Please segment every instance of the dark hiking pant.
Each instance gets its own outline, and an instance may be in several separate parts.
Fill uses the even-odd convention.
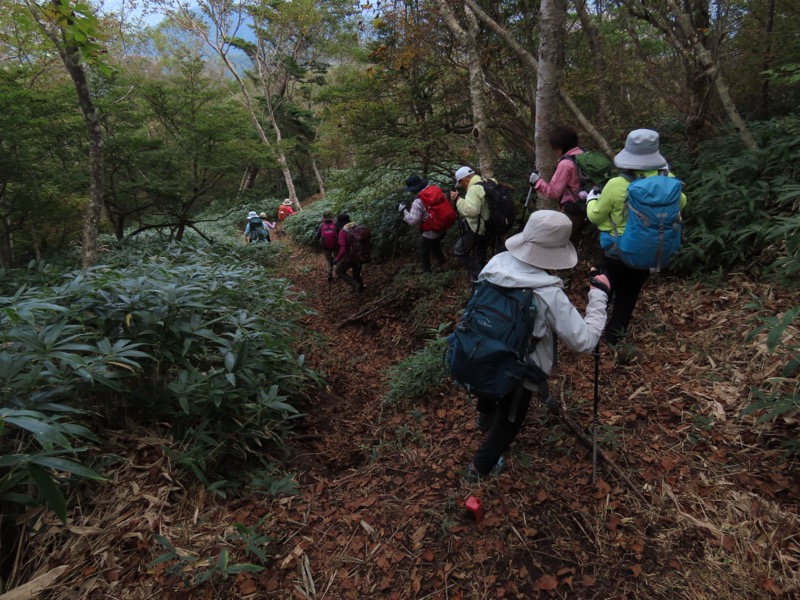
[[[472,462],[476,470],[482,474],[487,474],[497,462],[501,455],[506,452],[522,427],[530,405],[533,392],[523,388],[514,390],[500,400],[478,397],[477,404],[477,410],[481,413],[494,416],[492,425],[483,443],[474,456]]]
[[[447,262],[441,247],[441,242],[444,236],[444,234],[436,238],[430,238],[422,236],[420,239],[419,252],[419,258],[423,272],[431,272],[431,254],[435,258],[440,266]]]
[[[487,254],[489,243],[489,237],[485,235],[478,235],[467,226],[466,230],[462,234],[454,248],[454,254],[461,265],[465,267],[472,281],[476,281],[480,272],[486,264],[487,260]]]
[[[361,277],[362,263],[355,264],[346,258],[336,265],[336,270],[337,276],[351,287],[353,291],[357,291],[363,285],[363,281]],[[352,277],[346,272],[352,268]]]
[[[627,332],[630,321],[641,291],[650,274],[649,270],[634,269],[624,264],[621,260],[606,256],[603,262],[603,268],[607,272],[611,288],[611,292],[608,301],[613,304],[611,316],[606,325],[605,336],[607,343],[612,345],[616,344],[624,337]]]

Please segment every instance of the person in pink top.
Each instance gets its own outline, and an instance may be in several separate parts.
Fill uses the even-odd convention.
[[[573,245],[577,246],[587,222],[586,215],[586,199],[580,197],[581,188],[578,170],[574,160],[569,158],[584,152],[578,145],[578,136],[576,131],[568,125],[559,125],[550,134],[548,141],[551,147],[561,155],[554,173],[549,183],[544,180],[535,170],[528,179],[530,183],[538,193],[548,198],[559,201],[561,211],[569,218],[572,224],[572,233],[569,240]]]

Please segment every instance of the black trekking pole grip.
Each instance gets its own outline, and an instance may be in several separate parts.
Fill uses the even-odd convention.
[[[596,482],[597,458],[597,431],[599,423],[599,373],[600,351],[600,342],[598,341],[594,351],[594,393],[593,416],[592,447],[592,469],[591,482],[594,486]]]

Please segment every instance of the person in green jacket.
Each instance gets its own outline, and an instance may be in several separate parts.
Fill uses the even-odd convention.
[[[603,233],[613,233],[615,227],[620,236],[624,230],[627,214],[625,210],[628,184],[634,179],[662,174],[670,174],[666,159],[659,153],[659,133],[648,129],[637,129],[628,134],[624,149],[615,156],[614,163],[622,174],[609,180],[599,195],[592,193],[587,199],[587,218],[601,231],[601,246]],[[650,271],[630,268],[618,258],[606,251],[601,268],[608,275],[612,290],[609,302],[613,299],[612,313],[605,329],[605,338],[608,344],[615,345],[625,336],[641,290],[649,276]],[[680,206],[682,210],[686,202],[686,196],[681,193]]]
[[[450,196],[451,202],[456,202],[456,207],[459,217],[459,228],[461,236],[455,246],[453,252],[460,264],[466,268],[472,282],[475,283],[479,274],[487,262],[487,253],[490,240],[485,231],[485,224],[489,217],[489,209],[485,197],[486,193],[484,187],[477,184],[483,180],[471,167],[462,166],[455,173],[455,179],[458,186],[464,190],[464,197],[459,197],[458,191],[451,191]]]

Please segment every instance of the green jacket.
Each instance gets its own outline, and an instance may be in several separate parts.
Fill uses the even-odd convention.
[[[480,176],[476,174],[470,179],[464,198],[460,197],[457,201],[456,206],[459,216],[463,217],[471,230],[480,234],[485,233],[485,223],[489,216],[489,212],[488,205],[485,201],[485,189],[480,185],[476,185],[482,180]]]
[[[624,176],[618,176],[609,180],[598,198],[591,200],[587,203],[587,216],[590,222],[596,225],[600,231],[614,232],[614,223],[617,227],[617,232],[621,235],[624,231],[627,218],[626,202],[627,196],[627,188],[630,182]],[[654,176],[660,173],[656,170],[650,171],[634,171],[633,173],[637,178]],[[680,208],[683,209],[687,201],[685,194],[681,193]],[[670,178],[675,176],[669,173]]]

